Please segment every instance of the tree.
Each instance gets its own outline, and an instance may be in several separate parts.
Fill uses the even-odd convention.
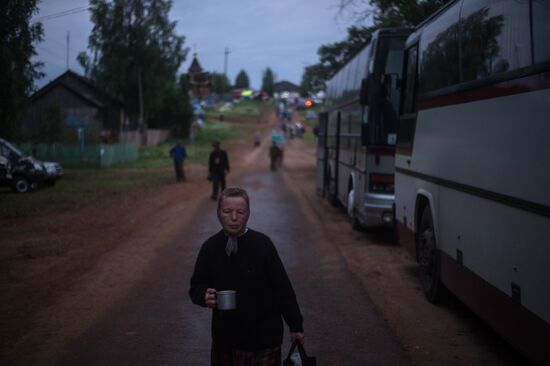
[[[213,72],[211,75],[212,76],[213,86],[213,91],[215,94],[222,95],[227,92],[230,88],[230,84],[229,80],[225,74]]]
[[[0,4],[1,19],[0,24],[0,136],[10,139],[18,139],[21,135],[21,121],[28,97],[33,90],[34,81],[44,75],[40,70],[42,63],[30,61],[36,54],[34,43],[42,41],[43,32],[42,23],[29,23],[33,15],[38,12],[37,0],[3,0]]]
[[[249,88],[249,78],[247,74],[244,70],[242,70],[237,74],[235,82],[235,88]]]
[[[401,26],[406,27],[413,27],[417,25],[449,1],[447,0],[340,0],[340,12],[351,11],[358,21],[363,21],[367,19],[372,19],[376,28]]]
[[[88,48],[91,54],[81,53],[78,59],[85,69],[87,75],[108,93],[122,100],[134,122],[140,114],[140,98],[143,102],[146,121],[150,121],[152,126],[158,125],[159,119],[156,115],[166,112],[165,96],[173,98],[174,85],[177,81],[176,72],[187,55],[188,49],[183,48],[185,37],[175,34],[176,22],[169,21],[169,14],[172,2],[168,0],[90,0],[91,16],[94,26],[89,39]],[[142,89],[142,99],[138,92]]]
[[[345,40],[322,46],[318,49],[319,63],[305,67],[302,79],[302,93],[311,92],[323,85],[328,80],[369,42],[374,31],[383,27],[412,27],[418,24],[446,3],[448,0],[340,0],[340,12],[351,11],[355,17],[357,21],[364,21],[371,18],[374,26],[364,27],[353,26],[348,29],[348,34]]]
[[[304,98],[312,94],[315,94],[325,89],[325,81],[328,79],[326,75],[327,70],[320,64],[316,64],[305,67],[304,71],[300,85],[300,93]]]
[[[331,78],[341,67],[361,50],[370,40],[375,27],[362,28],[353,26],[348,29],[348,35],[345,40],[322,46],[318,49],[319,63],[308,66],[304,69],[300,86],[300,93],[305,96],[312,93],[316,93],[325,89],[325,82]]]
[[[319,59],[325,76],[329,78],[333,76],[339,69],[362,49],[370,40],[375,27],[370,27],[362,28],[354,26],[347,29],[348,33],[347,38],[343,41],[321,46],[318,50]]]
[[[261,90],[267,93],[270,97],[273,96],[274,90],[275,77],[271,69],[267,67],[263,74]]]
[[[184,136],[188,135],[191,120],[193,115],[193,111],[189,100],[189,96],[187,87],[186,74],[180,76],[179,82],[166,83],[162,92],[163,98],[159,112],[149,117],[149,121],[150,125],[160,128],[172,128],[177,136]]]

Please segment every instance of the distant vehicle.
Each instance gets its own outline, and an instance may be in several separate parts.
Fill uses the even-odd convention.
[[[411,30],[406,28],[388,28],[378,30],[373,34],[371,42],[343,67],[328,81],[324,111],[319,116],[317,154],[317,192],[334,204],[341,204],[346,207],[354,228],[393,227],[394,173],[394,160],[397,126],[397,113],[399,109],[403,54],[405,41]]]
[[[48,185],[53,186],[63,175],[63,170],[60,164],[56,162],[42,162],[33,157],[26,154],[14,145],[4,139],[0,138],[0,185],[9,186],[16,192],[21,193],[25,193],[41,185]]]
[[[307,109],[313,107],[315,104],[313,100],[311,99],[299,99],[296,105],[296,109],[301,110]]]
[[[317,117],[316,113],[314,111],[310,110],[308,110],[305,115],[305,119],[308,120],[315,120]]]
[[[395,164],[395,213],[401,244],[409,247],[418,261],[425,295],[433,303],[449,290],[496,331],[539,365],[550,365],[550,146],[546,140],[550,134],[550,2],[538,0],[455,0],[424,22],[407,40]]]

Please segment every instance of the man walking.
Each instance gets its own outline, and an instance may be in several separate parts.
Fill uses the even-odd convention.
[[[228,188],[222,192],[218,205],[217,213],[222,229],[203,243],[197,258],[189,292],[191,299],[196,305],[213,308],[212,328],[211,366],[243,366],[247,365],[264,366],[281,366],[281,348],[283,333],[283,319],[289,325],[292,341],[296,339],[303,343],[304,337],[301,314],[293,288],[275,247],[269,237],[246,226],[250,213],[249,198],[246,191],[240,188]],[[222,310],[217,308],[217,291],[230,290],[236,291],[236,308],[232,310]]]
[[[212,145],[214,150],[210,153],[209,160],[209,175],[212,181],[213,186],[211,198],[215,201],[217,199],[219,190],[223,191],[226,187],[225,176],[230,170],[228,157],[226,151],[220,149],[220,141],[214,141]]]
[[[186,150],[181,140],[177,140],[176,146],[175,144],[170,151],[170,155],[173,159],[176,177],[176,182],[181,182],[186,181],[183,165],[184,161],[187,157]]]

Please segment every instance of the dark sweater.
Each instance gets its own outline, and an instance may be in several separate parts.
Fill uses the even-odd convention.
[[[237,290],[237,308],[233,310],[213,310],[212,327],[213,341],[229,345],[242,350],[259,350],[282,344],[283,330],[282,317],[289,326],[291,332],[302,332],[302,316],[292,286],[274,245],[266,235],[249,229],[248,232],[238,238],[238,252],[228,257],[224,249],[228,238],[222,230],[208,239],[201,247],[192,277],[189,293],[193,303],[205,307],[205,292],[208,287],[218,290]]]
[[[224,174],[225,172],[230,170],[228,157],[226,151],[221,149],[219,150],[215,150],[210,153],[209,160],[209,172],[216,174]]]

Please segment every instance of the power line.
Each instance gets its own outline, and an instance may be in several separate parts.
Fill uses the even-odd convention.
[[[60,41],[56,39],[46,36],[43,38],[48,42],[52,42],[56,44],[65,48],[67,47],[67,44]],[[74,48],[70,47],[68,48],[73,52],[77,54],[81,52],[83,50],[75,50]]]
[[[40,46],[42,45],[37,45],[36,47],[47,53],[51,56],[53,56],[62,60],[65,60],[65,57],[62,56],[54,52],[53,52],[47,48]]]
[[[58,18],[75,14],[89,10],[92,7],[88,6],[83,6],[75,8],[66,10],[38,17],[33,20],[34,22],[51,20],[54,19]]]

